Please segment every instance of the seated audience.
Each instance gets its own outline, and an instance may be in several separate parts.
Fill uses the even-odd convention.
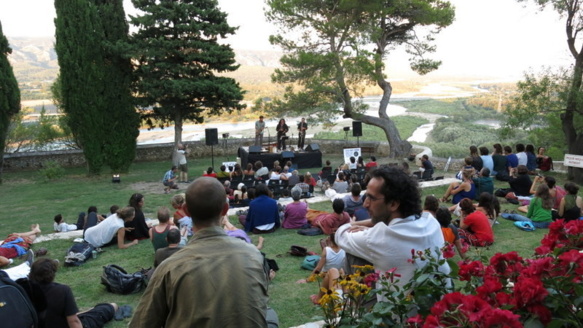
[[[277,167],[274,167],[273,171],[271,171],[269,179],[272,180],[281,180],[282,173],[281,172],[281,167],[279,166],[275,166]]]
[[[472,170],[464,170],[463,174],[463,178],[462,182],[452,182],[449,186],[444,195],[440,200],[442,202],[447,202],[450,196],[453,196],[452,200],[452,204],[458,204],[463,198],[467,198],[474,199],[476,192],[476,187],[471,178],[474,171]]]
[[[59,232],[64,232],[73,231],[77,230],[77,225],[75,224],[67,224],[64,220],[61,214],[57,214],[54,218],[54,222],[53,227],[54,225],[54,231]]]
[[[345,175],[344,172],[340,171],[337,178],[332,186],[332,189],[336,191],[336,193],[346,193],[348,189],[348,183],[345,179]]]
[[[244,177],[243,176],[243,172],[240,164],[238,163],[236,163],[233,168],[233,170],[230,174],[230,178],[231,180]]]
[[[480,153],[480,157],[482,160],[483,164],[483,168],[488,168],[490,172],[493,172],[494,168],[494,164],[492,156],[489,155],[489,151],[487,147],[483,146],[479,148]]]
[[[260,178],[269,174],[269,169],[263,165],[261,161],[256,161],[255,164],[255,179]]]
[[[473,159],[471,156],[468,156],[464,158],[464,165],[456,175],[456,178],[460,180],[463,180],[463,173],[466,171],[470,171],[470,176],[474,177],[473,176],[477,173],[476,172],[473,166],[472,167]]]
[[[350,215],[344,211],[344,203],[342,199],[337,198],[333,201],[332,205],[334,213],[323,213],[318,215],[310,222],[313,227],[320,228],[324,234],[332,234],[342,225],[350,222]]]
[[[427,212],[431,214],[434,217],[436,217],[436,212],[439,207],[439,201],[436,197],[432,195],[428,195],[425,199],[423,207],[423,212]]]
[[[356,158],[353,156],[351,156],[348,163],[345,163],[348,165],[348,169],[351,170],[355,170],[357,167]]]
[[[215,173],[213,168],[209,166],[205,172],[203,172],[203,176],[206,177],[210,177],[217,178],[217,174]]]
[[[167,207],[160,207],[157,213],[157,217],[159,221],[159,224],[150,228],[149,233],[150,239],[153,245],[155,251],[161,248],[169,246],[166,240],[168,233],[171,229],[179,229],[175,226],[169,224],[170,217],[170,213]]]
[[[432,178],[434,172],[434,168],[427,154],[424,154],[421,158],[421,173],[420,178],[424,180],[428,180]]]
[[[165,260],[178,251],[182,249],[182,245],[180,245],[181,241],[181,232],[177,229],[170,229],[166,236],[166,240],[167,246],[157,249],[155,253],[154,268],[155,268]]]
[[[459,234],[461,238],[469,244],[476,247],[484,247],[492,245],[494,241],[494,235],[489,221],[485,214],[480,211],[476,211],[471,199],[469,198],[465,198],[460,201],[460,206],[461,214]]]
[[[471,158],[472,156],[472,166],[475,170],[475,172],[480,172],[483,167],[483,161],[478,152],[478,148],[473,145],[469,147],[470,153]]]
[[[253,168],[253,164],[252,163],[248,163],[245,170],[243,170],[244,177],[245,176],[254,176],[255,172]]]
[[[539,147],[537,153],[537,165],[538,169],[544,172],[546,172],[554,169],[553,165],[553,161],[551,157],[545,155],[545,148],[543,147]]]
[[[86,311],[80,312],[77,307],[75,298],[69,286],[54,282],[55,277],[58,269],[58,261],[48,258],[41,258],[34,262],[32,265],[29,277],[31,281],[39,284],[46,300],[47,307],[40,317],[41,326],[46,327],[92,327],[99,328],[104,327],[106,323],[112,320],[118,308],[117,303],[101,303]]]
[[[476,199],[484,192],[491,194],[495,193],[494,192],[494,184],[493,180],[490,176],[490,170],[485,166],[479,173],[477,177],[473,177],[472,180],[476,188]]]
[[[497,198],[493,195],[489,193],[485,192],[480,194],[478,199],[478,203],[474,205],[477,211],[484,213],[487,217],[489,221],[491,226],[496,222],[497,217],[500,213],[500,205]]]
[[[314,192],[314,188],[317,184],[317,182],[315,178],[313,178],[310,172],[306,172],[308,173],[304,174],[304,182],[309,185],[309,190],[310,194],[313,194]]]
[[[138,244],[138,239],[134,239],[132,242],[125,244],[126,230],[124,223],[133,221],[135,214],[135,208],[128,206],[121,209],[114,215],[107,218],[99,224],[86,230],[84,239],[94,247],[102,247],[117,244],[120,249],[128,248],[134,245]]]
[[[87,229],[96,225],[105,219],[104,217],[98,214],[97,215],[98,209],[94,206],[90,206],[87,211],[87,213],[84,217],[84,222],[83,226],[84,234]]]
[[[144,216],[143,209],[145,201],[145,197],[139,193],[134,193],[130,198],[129,202],[129,206],[133,207],[135,211],[134,218],[133,220],[127,221],[125,223],[126,231],[125,236],[127,240],[132,240],[136,239],[141,240],[149,238],[149,227]]]
[[[513,171],[513,173],[508,182],[510,186],[511,191],[515,193],[516,196],[531,196],[530,190],[532,183],[530,178],[528,174],[528,168],[524,165],[519,165],[516,170]]]
[[[575,183],[571,182],[567,182],[564,186],[565,190],[567,191],[567,195],[564,196],[560,203],[558,210],[558,214],[559,218],[563,218],[567,221],[576,220],[583,216],[583,199],[578,195],[579,187]]]
[[[494,176],[497,180],[506,181],[508,176],[507,165],[507,160],[504,154],[502,147],[499,143],[493,144],[494,150],[492,156],[493,166],[493,170],[491,171],[491,175]],[[499,179],[498,174],[501,174]]]
[[[216,173],[216,177],[219,179],[230,179],[230,174],[228,171],[227,173],[227,169],[225,165],[221,165],[220,168],[220,172]]]
[[[439,207],[435,212],[435,217],[439,223],[444,237],[444,240],[450,244],[455,245],[459,255],[463,259],[465,259],[465,253],[461,243],[461,240],[459,236],[458,229],[455,225],[451,223],[452,220],[451,213],[448,208],[444,207]]]
[[[36,238],[42,233],[38,224],[33,224],[30,231],[22,233],[13,233],[7,236],[0,245],[0,267],[4,267],[12,263],[12,259],[26,254],[31,247]]]
[[[355,210],[363,207],[364,201],[360,194],[362,190],[360,184],[356,183],[351,185],[350,194],[343,197],[343,201],[345,205],[345,210],[351,217],[355,215]]]
[[[245,228],[245,232],[252,232],[257,234],[274,232],[280,225],[279,215],[277,203],[275,200],[269,197],[269,191],[266,185],[260,182],[255,188],[255,198],[250,203],[248,213],[246,217],[240,219],[242,224]]]
[[[372,168],[377,167],[378,165],[376,161],[376,157],[371,155],[370,160],[367,164],[366,162],[365,168],[367,171],[371,169]]]
[[[310,197],[311,195],[310,189],[310,185],[305,182],[305,177],[304,175],[300,175],[299,177],[299,181],[296,185],[297,188],[301,189],[302,197]]]
[[[502,213],[501,216],[506,219],[516,221],[528,221],[532,223],[535,228],[548,228],[552,220],[552,216],[551,212],[553,203],[553,199],[550,195],[548,186],[545,184],[540,184],[537,188],[535,196],[530,203],[527,215],[523,216],[518,214],[506,213]]]
[[[319,262],[312,272],[312,275],[316,275],[323,274],[321,288],[319,288],[319,293],[310,296],[311,301],[315,304],[319,304],[319,302],[324,293],[322,289],[326,290],[332,288],[337,289],[339,294],[342,295],[341,287],[335,285],[340,275],[344,274],[343,267],[344,269],[346,255],[345,251],[338,246],[335,241],[335,236],[333,232],[326,240],[325,248],[323,247]]]
[[[528,161],[526,151],[525,153],[525,148],[524,144],[519,143],[518,145],[517,143],[515,147],[516,151],[516,156],[518,160],[518,165],[522,165],[526,166]]]
[[[504,152],[506,157],[507,167],[507,171],[509,176],[512,175],[513,171],[515,171],[519,164],[518,162],[518,158],[516,154],[512,153],[512,148],[509,146],[504,146]]]
[[[533,175],[538,174],[536,173],[537,165],[537,158],[535,154],[534,153],[534,147],[532,144],[528,144],[525,149],[526,157],[527,157],[527,161],[526,165],[530,174]]]
[[[308,203],[300,201],[301,197],[301,192],[298,190],[292,190],[292,196],[293,202],[286,205],[284,212],[284,218],[282,223],[282,227],[286,229],[294,229],[309,228],[310,225],[306,217],[307,212],[308,208]]]
[[[290,177],[288,179],[288,186],[291,188],[296,185],[299,181],[299,173],[297,170],[293,170]]]

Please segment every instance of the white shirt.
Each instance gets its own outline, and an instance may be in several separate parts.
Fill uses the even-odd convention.
[[[57,224],[55,221],[54,224],[54,231],[63,232],[73,231],[77,230],[77,226],[73,224],[68,224],[64,222]]]
[[[344,268],[344,263],[346,254],[344,250],[339,248],[339,252],[335,252],[331,247],[325,247],[326,251],[326,261],[322,271],[325,272],[329,271],[332,268],[340,269]]]
[[[350,224],[344,224],[337,230],[335,239],[337,244],[348,253],[366,260],[372,263],[378,272],[383,273],[396,267],[395,273],[401,275],[397,284],[400,287],[404,286],[413,276],[415,270],[418,266],[422,266],[426,264],[418,259],[413,263],[408,262],[412,258],[411,249],[424,251],[429,248],[435,254],[434,249],[443,247],[445,243],[439,222],[430,214],[425,211],[417,220],[415,216],[410,216],[406,218],[397,218],[390,221],[388,225],[380,221],[374,226],[363,231],[349,232]],[[445,273],[449,273],[450,269],[447,262],[438,269]],[[377,295],[378,301],[385,299]],[[382,288],[379,283],[377,287]]]
[[[186,151],[184,150],[177,150],[177,159],[179,163],[180,164],[182,165],[187,164],[186,155]]]
[[[116,236],[119,229],[124,227],[124,221],[115,214],[110,216],[104,220],[100,223],[90,228],[85,231],[84,239],[94,247],[100,247],[108,243]]]
[[[518,159],[518,165],[525,165],[526,167],[528,159],[527,156],[525,152],[519,152],[515,154]]]

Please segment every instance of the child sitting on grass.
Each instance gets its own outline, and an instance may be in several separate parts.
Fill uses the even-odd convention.
[[[54,231],[59,232],[65,232],[78,230],[77,225],[75,224],[67,224],[64,220],[61,214],[57,214],[54,218]]]
[[[159,224],[149,229],[149,234],[151,240],[155,251],[161,248],[167,247],[168,243],[166,239],[168,233],[170,229],[177,229],[177,227],[169,224],[170,217],[170,213],[167,207],[162,207],[158,208],[157,216]]]
[[[443,235],[446,242],[455,246],[461,258],[465,260],[465,252],[463,248],[461,243],[461,239],[459,238],[458,229],[455,225],[451,224],[452,219],[451,214],[448,208],[444,207],[439,207],[435,213],[435,217],[440,224]]]

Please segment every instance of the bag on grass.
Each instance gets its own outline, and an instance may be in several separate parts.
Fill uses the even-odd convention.
[[[324,234],[323,233],[321,229],[316,227],[312,227],[312,228],[301,229],[296,232],[301,235],[312,236]]]
[[[302,257],[307,255],[307,248],[300,246],[296,245],[292,245],[290,249],[290,254],[296,256],[300,256]]]
[[[531,222],[527,221],[518,221],[514,222],[514,224],[515,226],[524,231],[532,231],[536,230],[534,226]]]
[[[3,324],[2,327],[38,327],[38,320],[37,313],[32,302],[23,288],[15,282],[10,279],[7,274],[2,271],[0,274],[0,320]]]
[[[66,266],[79,266],[85,263],[87,259],[92,258],[92,252],[96,249],[92,245],[86,242],[75,242],[67,251],[64,264]]]
[[[305,257],[301,265],[301,268],[306,270],[310,270],[311,271],[315,269],[320,259],[320,256],[318,255],[309,255]]]
[[[498,197],[505,197],[508,193],[511,190],[508,188],[500,188],[495,191],[494,195]]]
[[[143,290],[147,284],[145,270],[141,270],[133,274],[129,274],[121,267],[114,264],[111,264],[104,267],[103,273],[101,277],[101,283],[106,286],[107,291],[118,294],[126,294],[137,293]]]

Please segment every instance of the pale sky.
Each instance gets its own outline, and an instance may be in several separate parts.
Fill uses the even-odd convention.
[[[450,0],[456,7],[456,19],[454,23],[442,31],[437,37],[438,50],[434,57],[444,61],[438,74],[492,74],[501,77],[520,78],[523,72],[531,68],[537,70],[544,66],[569,65],[572,61],[567,50],[564,24],[553,11],[540,12],[532,5],[526,8],[512,0]],[[53,21],[55,13],[53,0],[0,0],[0,20],[5,35],[12,37],[54,36],[54,28]],[[264,0],[219,0],[220,7],[229,14],[228,20],[231,25],[240,27],[237,34],[229,40],[234,48],[243,49],[274,49],[266,39],[275,32],[275,28],[265,21],[263,10]],[[397,53],[389,59],[389,70],[400,70],[409,65],[402,53]],[[135,13],[130,0],[123,0],[128,14]]]

